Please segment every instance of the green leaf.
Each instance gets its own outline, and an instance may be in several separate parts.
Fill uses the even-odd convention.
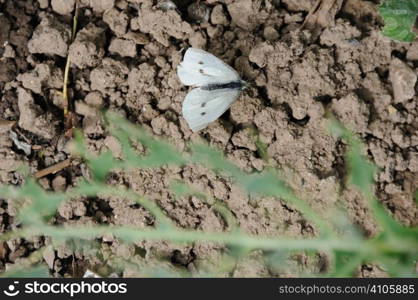
[[[357,187],[360,191],[366,194],[371,194],[374,182],[374,176],[376,172],[376,167],[366,158],[362,154],[362,147],[359,141],[353,140],[350,145],[350,149],[346,154],[349,171],[349,175],[348,179],[350,183]]]
[[[394,237],[401,236],[406,241],[410,239],[415,243],[414,237],[418,237],[417,232],[417,228],[405,228],[391,217],[375,196],[373,192],[374,180],[374,176],[377,170],[376,166],[363,155],[363,146],[359,139],[353,133],[342,126],[343,125],[331,117],[330,120],[330,130],[332,134],[343,139],[348,145],[348,150],[346,154],[346,158],[348,171],[348,182],[360,191],[368,201],[371,209],[376,219],[383,229],[383,233],[381,237],[384,239],[394,239]],[[383,234],[390,234],[388,238]]]
[[[99,181],[104,181],[106,176],[111,169],[115,167],[115,164],[113,156],[111,152],[107,151],[100,155],[96,158],[93,159],[93,158],[88,161],[88,164],[90,168],[95,179]]]
[[[16,200],[31,199],[32,202],[28,205],[23,207],[19,212],[19,220],[28,225],[32,225],[37,224],[41,222],[42,218],[47,217],[51,217],[56,211],[61,202],[67,198],[64,194],[56,192],[57,193],[47,192],[43,189],[36,183],[34,179],[28,178],[26,181],[13,197]]]
[[[263,143],[258,137],[255,143],[257,150],[258,155],[265,161],[267,162],[269,158],[268,152],[268,148],[267,144]]]
[[[172,145],[154,136],[113,114],[108,114],[108,131],[121,143],[122,156],[116,160],[108,151],[94,156],[87,150],[82,134],[77,132],[73,148],[85,160],[93,175],[91,179],[77,180],[77,184],[69,188],[63,193],[46,191],[33,179],[28,178],[18,187],[14,186],[0,187],[0,198],[12,201],[21,222],[19,228],[0,234],[0,240],[5,241],[19,237],[27,239],[36,236],[49,237],[54,244],[66,243],[73,251],[82,249],[84,256],[91,248],[91,255],[110,261],[111,257],[108,252],[100,253],[100,248],[94,246],[96,239],[110,234],[121,243],[132,243],[140,241],[164,241],[178,244],[207,243],[224,246],[228,250],[226,259],[219,262],[220,274],[226,274],[233,270],[237,259],[255,250],[261,250],[270,267],[278,270],[287,269],[286,261],[289,254],[304,252],[310,261],[316,258],[318,252],[327,252],[332,258],[328,268],[318,275],[342,277],[351,276],[359,265],[371,262],[385,267],[391,276],[413,276],[415,263],[418,258],[418,227],[407,228],[392,219],[373,193],[375,166],[367,159],[360,139],[335,120],[331,122],[331,131],[347,145],[346,161],[348,169],[347,180],[364,194],[381,229],[381,233],[368,240],[358,233],[345,216],[337,211],[331,216],[323,216],[320,210],[310,207],[314,200],[309,201],[302,200],[303,190],[295,192],[287,179],[275,168],[267,168],[263,171],[246,172],[225,157],[223,153],[205,145],[193,145],[190,153],[182,153]],[[297,239],[293,236],[283,236],[279,232],[255,232],[251,235],[245,231],[235,215],[236,211],[229,208],[229,201],[220,201],[205,192],[176,178],[170,186],[175,197],[195,196],[224,220],[224,230],[220,232],[200,229],[180,228],[159,205],[157,201],[149,199],[123,185],[111,185],[103,181],[110,169],[158,167],[168,164],[187,164],[203,165],[238,184],[248,193],[274,197],[288,203],[288,208],[297,210],[301,215],[291,222],[308,222],[314,224],[314,235]],[[60,226],[47,219],[56,213],[59,204],[75,198],[97,196],[104,199],[112,196],[138,204],[155,218],[154,226],[136,227],[89,224]],[[42,260],[42,251],[26,262],[16,261],[16,267],[3,274],[10,277],[22,276],[40,277],[49,275],[46,267],[30,267]],[[124,268],[125,258],[119,256],[120,264]],[[267,153],[261,144],[259,154]],[[153,266],[145,265],[142,271],[149,267],[152,274]]]
[[[131,167],[160,167],[167,164],[174,165],[181,165],[185,163],[183,156],[170,144],[146,133],[145,131],[135,126],[122,117],[114,113],[108,112],[106,116],[107,121],[111,124],[108,128],[111,133],[121,142],[122,150],[124,154],[124,159],[130,164],[125,167],[133,166]],[[146,154],[142,155],[137,154],[132,146],[132,142],[138,142],[146,148]]]
[[[7,278],[48,278],[49,276],[49,272],[47,267],[42,265],[38,265],[30,268],[15,268],[2,274],[1,275],[0,277]]]
[[[374,182],[374,176],[377,170],[376,166],[367,159],[363,154],[363,148],[362,144],[356,136],[339,122],[331,116],[329,119],[329,127],[331,134],[338,138],[343,139],[348,145],[348,150],[346,154],[346,162],[348,170],[348,182],[353,185],[362,192],[367,195],[371,195],[372,193]]]
[[[205,165],[214,170],[220,172],[224,172],[231,176],[236,178],[241,177],[244,173],[237,166],[226,160],[223,154],[219,151],[202,144],[191,145],[192,153],[193,151],[192,157],[192,161],[197,164],[201,164]]]
[[[348,277],[352,277],[355,271],[362,263],[364,259],[364,254],[344,251],[334,251],[334,255],[333,259],[334,261],[334,265],[331,272],[328,276],[335,278]]]
[[[383,34],[395,40],[406,42],[412,42],[416,39],[416,34],[411,30],[415,23],[418,12],[418,0],[386,0],[379,8],[380,15],[384,18],[385,25],[383,29]]]
[[[240,183],[249,193],[253,194],[257,194],[265,196],[271,196],[278,197],[286,199],[290,197],[292,194],[290,190],[283,181],[280,180],[277,175],[271,172],[264,172],[260,174],[246,174],[238,179]]]

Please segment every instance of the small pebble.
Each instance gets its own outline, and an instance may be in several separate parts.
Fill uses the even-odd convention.
[[[173,10],[177,9],[177,7],[176,5],[173,1],[169,0],[160,0],[157,5],[157,8],[162,10],[164,11]]]
[[[210,14],[210,10],[208,6],[200,2],[200,3],[195,2],[188,6],[188,15],[190,19],[199,24],[208,22]]]
[[[75,0],[51,0],[51,5],[53,10],[59,14],[64,15],[66,15],[71,14],[74,9],[75,5]]]
[[[268,26],[264,28],[263,35],[266,40],[271,41],[277,40],[279,38],[279,34],[275,29],[275,28],[271,26]]]

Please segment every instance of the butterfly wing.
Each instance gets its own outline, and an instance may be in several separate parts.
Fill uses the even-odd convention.
[[[182,110],[183,117],[184,117],[192,131],[195,132],[205,128],[210,123],[217,119],[229,108],[239,95],[240,91],[236,89],[226,89],[212,90],[210,91],[199,88],[195,88],[187,94],[183,103]]]
[[[231,67],[215,56],[203,50],[194,48],[189,48],[186,52],[182,62],[177,69],[177,73],[181,81],[184,85],[201,86],[216,83],[225,83],[241,79],[240,78],[237,72]]]

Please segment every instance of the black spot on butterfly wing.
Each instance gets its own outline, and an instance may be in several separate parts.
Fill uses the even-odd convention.
[[[198,64],[202,65],[205,64],[201,61],[199,61]]]
[[[201,112],[201,116],[202,116],[206,115],[206,112]]]
[[[206,72],[202,69],[197,70],[199,71],[199,73],[205,76],[212,77],[213,77],[215,76],[207,73],[204,73]]]
[[[201,105],[202,109],[203,108],[206,106],[206,102],[203,102]]]

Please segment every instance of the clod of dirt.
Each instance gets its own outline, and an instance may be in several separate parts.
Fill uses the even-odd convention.
[[[17,80],[21,81],[23,86],[27,89],[29,89],[33,92],[38,94],[42,94],[42,88],[45,87],[58,89],[62,88],[63,83],[62,82],[63,74],[61,69],[53,67],[47,64],[37,64],[34,70],[21,74],[17,76]]]
[[[245,79],[245,80],[252,81],[258,78],[260,74],[260,71],[256,69],[251,65],[247,56],[242,55],[235,59],[235,68],[242,74]]]
[[[48,8],[49,4],[49,0],[38,0],[39,6],[41,9],[45,9]]]
[[[69,248],[68,246],[64,244],[61,244],[56,247],[56,256],[59,258],[65,258],[70,257],[74,254],[74,250]]]
[[[362,81],[361,85],[362,91],[363,96],[367,98],[372,99],[374,107],[376,111],[379,116],[386,117],[393,97],[380,79],[378,74],[375,72],[369,72],[366,76]]]
[[[320,37],[320,43],[329,47],[335,45],[339,48],[348,49],[353,47],[354,44],[360,43],[356,39],[361,36],[361,31],[354,26],[352,26],[349,22],[339,19],[338,19],[335,26],[327,27],[322,33]],[[343,53],[339,56],[342,56],[346,53]],[[344,50],[340,50],[337,52],[341,52]]]
[[[52,181],[52,187],[54,191],[58,191],[62,192],[65,191],[66,185],[67,187],[66,178],[64,176],[58,175]]]
[[[12,46],[7,44],[4,48],[4,50],[3,57],[6,58],[14,58],[16,57],[16,53],[13,48]]]
[[[123,57],[135,57],[137,53],[136,47],[136,43],[132,40],[128,40],[119,38],[113,38],[111,42],[109,48],[110,53],[114,53],[118,54]]]
[[[248,128],[241,130],[236,133],[233,135],[231,140],[234,145],[238,147],[246,148],[252,151],[256,151],[257,149],[255,142],[256,138],[255,134]]]
[[[14,251],[12,251],[9,255],[9,259],[11,262],[15,262],[20,258],[25,256],[28,251],[28,249],[23,245],[19,247]]]
[[[5,83],[9,82],[15,78],[16,74],[16,67],[11,59],[3,59],[1,60],[0,61],[0,83]]]
[[[76,113],[81,115],[84,116],[83,123],[83,132],[87,135],[91,135],[95,136],[103,134],[104,130],[103,130],[100,112],[93,106],[91,106],[83,102],[79,101],[77,101],[75,105],[75,109]]]
[[[10,172],[14,172],[19,169],[19,168],[22,164],[22,162],[18,160],[17,154],[8,150],[6,151],[2,150],[4,151],[0,151],[0,178],[1,182],[12,182],[12,176],[10,176]],[[16,214],[16,210],[12,207],[9,206],[8,211],[9,215],[14,215]],[[1,225],[0,227],[0,231],[3,232],[3,229]]]
[[[23,88],[18,88],[18,105],[20,113],[19,119],[18,123],[20,127],[41,137],[47,140],[52,139],[57,133],[55,127],[49,118],[50,116],[46,115],[35,103],[31,93]]]
[[[263,68],[267,66],[270,54],[276,53],[276,55],[281,55],[274,59],[281,67],[287,66],[286,65],[291,58],[287,58],[284,52],[288,52],[287,47],[283,49],[275,49],[274,46],[269,43],[260,43],[255,46],[251,51],[249,57],[250,62],[254,63],[258,65],[258,67]],[[281,44],[277,44],[276,43],[277,47],[281,47]]]
[[[372,216],[372,214],[368,206],[367,201],[358,191],[352,188],[348,188],[350,189],[345,190],[341,196],[341,198],[347,210],[349,216],[356,224],[360,225],[360,227],[368,237],[376,235],[379,231],[379,229],[376,222]]]
[[[53,55],[57,55],[63,57],[67,57],[68,48],[68,44],[70,40],[71,35],[71,31],[69,26],[60,22],[55,18],[49,16],[45,16],[42,20],[40,24],[35,30],[31,39],[28,44],[28,48],[30,53],[39,53]]]
[[[399,220],[404,220],[404,223],[408,226],[417,226],[418,222],[418,208],[413,198],[409,196],[409,193],[401,192],[399,191],[389,195],[389,199],[392,206],[394,210],[394,216]]]
[[[411,153],[408,167],[411,172],[418,173],[418,153]]]
[[[248,96],[244,95],[239,98],[239,101],[236,101],[232,106],[230,110],[230,117],[233,122],[238,125],[242,124],[246,125],[253,124],[255,116],[258,113],[262,110],[262,103],[260,99],[256,98],[252,98]]]
[[[205,35],[200,32],[196,32],[190,36],[189,41],[190,45],[195,48],[205,48],[207,41]]]
[[[94,12],[101,13],[109,9],[113,8],[115,4],[115,0],[84,0],[84,2],[89,1],[89,5],[92,9],[93,7]]]
[[[353,47],[353,58],[357,58],[361,66],[363,72],[367,72],[374,71],[376,67],[383,66],[390,64],[392,59],[392,49],[390,44],[380,33],[373,31],[370,36],[366,38],[361,41],[360,47]]]
[[[75,64],[78,68],[82,69],[88,67],[95,67],[100,64],[101,60],[105,54],[104,46],[106,39],[104,29],[97,27],[93,24],[86,25],[86,27],[79,31],[74,41],[71,45],[69,49],[69,57],[71,62]]]
[[[222,5],[216,5],[212,10],[211,16],[211,20],[212,24],[219,25],[226,25],[228,24],[228,20],[226,16],[225,12]]]
[[[152,94],[161,95],[159,90],[157,86],[147,84],[154,79],[157,73],[156,67],[147,63],[141,63],[137,68],[133,68],[129,73],[127,82],[129,87],[128,94],[128,100],[127,105],[138,108],[142,108],[143,105],[149,103],[151,99],[148,93]],[[159,99],[159,102],[162,103],[162,99]]]
[[[345,0],[342,9],[342,13],[349,15],[354,24],[360,28],[367,30],[371,25],[375,24],[379,24],[381,18],[378,12],[376,5],[371,1]]]
[[[412,43],[409,49],[408,50],[406,58],[411,61],[418,61],[418,43]]]
[[[326,28],[331,25],[334,24],[336,15],[341,8],[344,0],[321,0],[316,2],[312,9],[309,13],[305,20],[303,25],[311,30],[314,38],[319,34],[321,30]]]
[[[0,260],[4,260],[7,256],[9,249],[6,242],[0,242]]]
[[[233,273],[233,277],[244,278],[258,278],[269,277],[269,272],[263,260],[265,260],[260,253],[254,253],[252,255],[239,260],[237,263]]]
[[[261,10],[261,2],[249,0],[239,0],[241,1],[236,1],[228,5],[227,8],[233,22],[238,26],[246,30],[254,30],[258,25],[263,23],[268,17],[268,13],[264,10]]]
[[[287,14],[285,15],[283,20],[284,24],[301,23],[305,18],[302,13],[297,13],[293,14]],[[291,25],[294,26],[295,26],[296,29],[296,24]]]
[[[105,147],[111,151],[113,156],[118,159],[122,159],[122,147],[120,143],[115,137],[111,136],[108,136],[104,139],[103,143]]]
[[[138,32],[134,32],[130,31],[124,35],[123,38],[134,41],[137,44],[141,45],[145,45],[149,43],[149,38],[144,34]]]
[[[186,39],[192,32],[192,27],[188,23],[183,21],[181,17],[174,9],[166,12],[159,10],[154,10],[149,7],[144,7],[141,11],[142,13],[140,17],[134,18],[131,21],[131,28],[134,30],[140,30],[141,32],[150,34],[157,41],[166,47],[170,46],[169,37],[173,37],[182,40]]]
[[[124,81],[125,75],[130,71],[123,63],[109,58],[105,58],[102,62],[102,65],[95,69],[90,73],[91,89],[99,91],[105,94],[111,89],[115,88],[118,85]]]
[[[70,14],[73,10],[75,6],[75,0],[51,0],[51,5],[53,10],[58,13],[62,15],[66,15]]]
[[[394,94],[395,103],[402,103],[408,100],[413,98],[415,94],[415,85],[417,81],[417,75],[407,64],[396,58],[391,61],[389,72],[389,78],[392,83],[393,90]]]
[[[314,5],[317,0],[308,0],[304,1],[296,0],[283,0],[281,1],[287,8],[287,10],[292,11],[296,11],[294,12],[301,11],[310,11]]]
[[[73,201],[68,201],[61,204],[58,209],[58,213],[63,217],[68,220],[74,217],[81,217],[86,215],[86,211],[87,211],[86,207],[82,201],[80,200],[71,200]]]
[[[121,12],[115,8],[108,10],[103,14],[103,21],[108,24],[110,28],[116,35],[117,36],[121,36],[125,34],[127,30],[128,26],[128,21],[129,19],[127,15],[123,12]]]
[[[103,103],[103,99],[100,93],[98,92],[92,92],[87,95],[86,95],[85,99],[84,99],[87,104],[98,109],[102,108]]]
[[[359,133],[364,132],[367,128],[369,116],[369,110],[368,106],[353,93],[351,93],[344,97],[339,99],[333,99],[331,106],[331,109],[337,118],[346,126],[350,129],[354,131]]]
[[[263,35],[266,40],[271,41],[277,40],[279,38],[279,34],[276,29],[272,26],[268,26],[264,28]]]
[[[334,58],[333,51],[329,49],[316,49],[306,53],[300,60],[291,64],[289,63],[301,54],[302,44],[299,36],[295,35],[290,47],[284,42],[277,42],[273,44],[264,42],[257,45],[252,49],[249,56],[249,60],[266,69],[267,81],[259,84],[267,87],[268,96],[274,106],[286,102],[290,106],[292,117],[298,120],[303,119],[319,110],[318,103],[313,100],[324,95],[334,96],[337,93],[343,93],[342,86],[351,83],[344,76],[342,70],[334,70],[335,74],[331,76],[328,68],[323,67],[334,64]],[[297,95],[292,92],[293,88],[299,91]]]

